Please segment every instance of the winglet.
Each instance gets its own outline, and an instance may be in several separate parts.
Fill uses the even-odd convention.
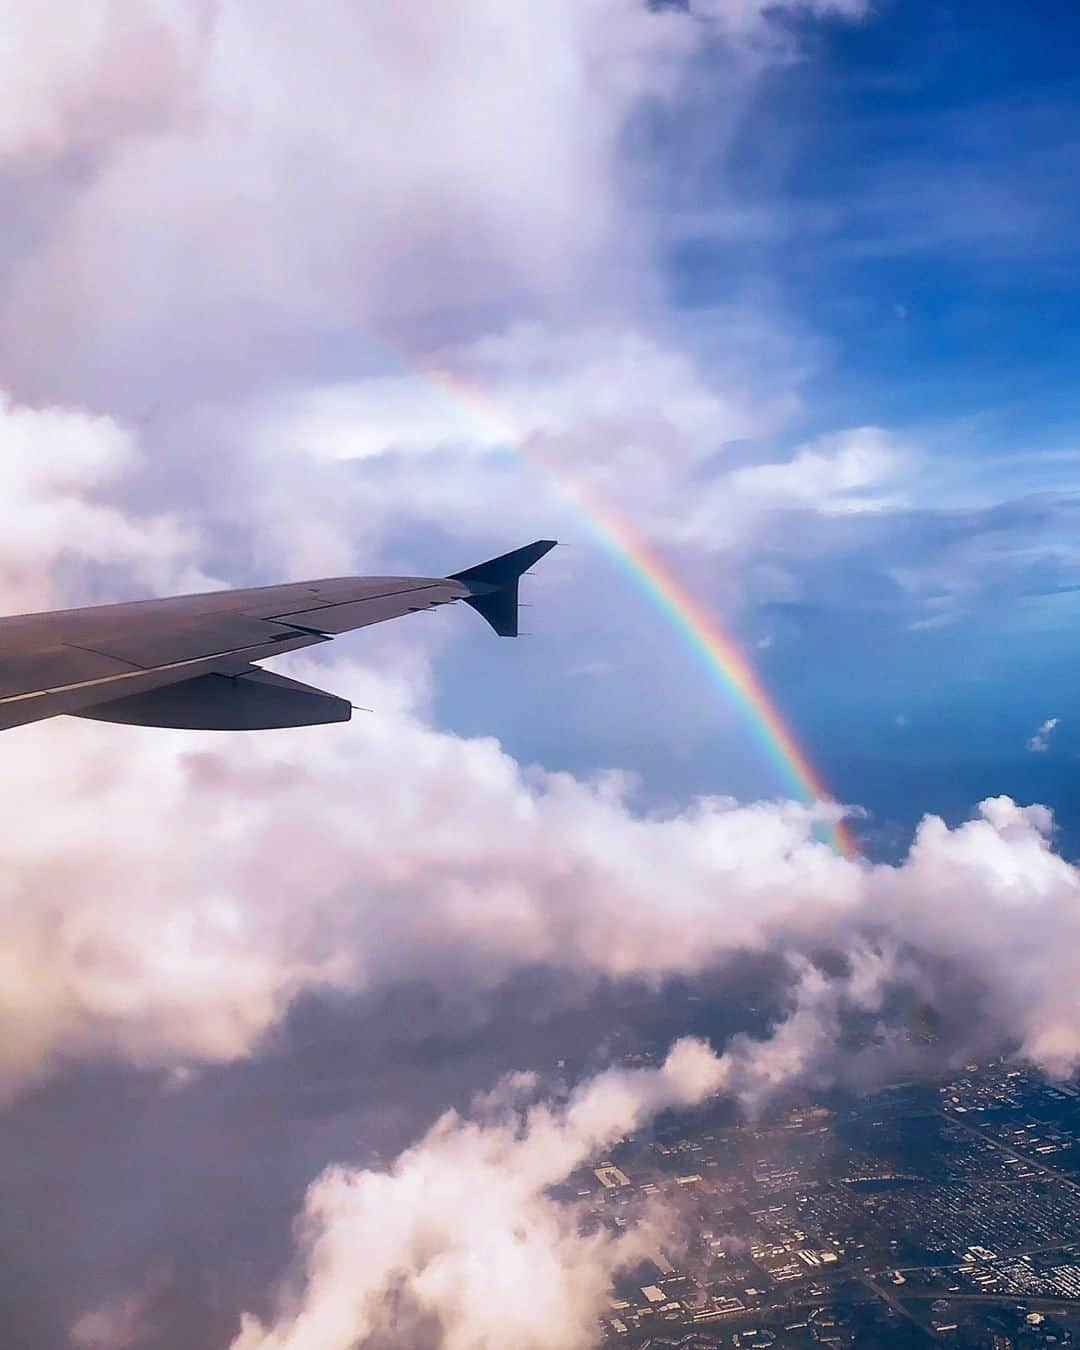
[[[555,546],[556,540],[540,540],[523,547],[452,575],[449,579],[462,582],[472,593],[464,598],[466,602],[484,617],[499,636],[518,636],[518,584],[521,575]]]

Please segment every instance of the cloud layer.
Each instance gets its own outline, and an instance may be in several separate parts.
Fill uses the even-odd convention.
[[[198,538],[172,514],[130,512],[114,502],[118,489],[141,465],[133,432],[110,418],[61,408],[33,409],[11,403],[0,393],[0,498],[3,504],[3,528],[0,532],[0,602],[6,611],[30,611],[74,600],[81,589],[84,599],[95,574],[112,570],[127,577],[132,585],[158,589],[209,588],[209,580],[190,563]]]
[[[224,740],[60,722],[22,729],[4,737],[10,778],[2,903],[7,934],[0,999],[5,1028],[0,1076],[9,1091],[69,1054],[121,1054],[147,1065],[228,1059],[251,1051],[300,990],[325,988],[359,990],[417,977],[457,991],[481,990],[530,965],[561,966],[585,979],[696,973],[747,950],[858,952],[868,942],[895,956],[883,979],[912,980],[900,953],[915,951],[955,966],[982,990],[988,1004],[979,1042],[1010,1044],[1057,1072],[1080,1061],[1076,993],[1078,871],[1051,850],[1049,812],[999,799],[984,803],[978,818],[953,830],[928,817],[900,866],[850,863],[813,839],[813,814],[793,804],[702,800],[673,815],[641,814],[628,781],[616,773],[591,782],[520,767],[492,741],[463,739],[432,729],[387,679],[338,669],[329,682],[378,709],[344,731],[281,733]],[[925,972],[914,978],[929,1002],[949,997]]]
[[[355,325],[399,335],[440,324],[558,304],[571,312],[586,293],[594,310],[634,290],[648,234],[626,210],[622,137],[642,104],[671,97],[703,44],[712,43],[737,95],[757,70],[789,49],[779,12],[858,13],[855,2],[772,7],[752,0],[651,8],[632,0],[566,0],[526,10],[472,0],[444,14],[416,1],[363,7],[326,3],[316,24],[280,5],[142,0],[122,8],[92,0],[73,23],[59,2],[21,8],[1,60],[0,159],[21,197],[5,211],[21,252],[0,289],[0,355],[20,394],[124,397],[124,385],[145,378],[159,400],[170,381],[153,364],[168,358],[180,383],[255,374],[281,343],[297,353],[310,337]]]

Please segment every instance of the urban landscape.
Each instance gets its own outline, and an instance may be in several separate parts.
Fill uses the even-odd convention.
[[[848,1104],[811,1105],[753,1125],[732,1123],[718,1103],[714,1112],[670,1121],[650,1139],[628,1139],[569,1179],[564,1192],[584,1203],[591,1223],[618,1232],[641,1220],[655,1201],[664,1201],[671,1240],[617,1283],[603,1329],[605,1344],[647,1348],[866,1346],[905,1347],[940,1343],[996,1350],[1077,1343],[1080,1338],[1080,1090],[1003,1062],[966,1068],[950,1081],[933,1085],[895,1085]]]

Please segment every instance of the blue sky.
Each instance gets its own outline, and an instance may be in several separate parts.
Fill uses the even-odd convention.
[[[839,416],[905,427],[953,470],[962,498],[1000,502],[999,530],[1015,520],[1033,542],[1070,534],[1075,514],[1076,365],[1080,340],[1076,176],[1080,161],[1080,86],[1070,54],[1080,36],[1080,16],[1068,5],[981,5],[976,24],[953,6],[885,4],[865,24],[833,28],[823,42],[824,58],[778,74],[781,136],[791,138],[786,166],[762,193],[771,210],[809,220],[809,230],[763,251],[787,303],[834,344],[823,403]],[[803,616],[807,653],[845,650],[846,688],[818,678],[808,699],[785,662],[773,676],[800,725],[813,726],[813,704],[828,708],[814,732],[840,783],[861,800],[907,814],[899,779],[925,803],[962,811],[964,797],[999,790],[1012,777],[1054,804],[1075,841],[1076,738],[1068,726],[1076,653],[1076,597],[1024,599],[1005,581],[1000,602],[993,597],[939,632],[913,633],[879,616]],[[1052,748],[1033,765],[1024,747],[1028,729],[1052,714],[1062,717]],[[756,137],[752,119],[741,147],[753,183]],[[849,725],[848,749],[829,748],[837,718]],[[839,584],[820,598],[836,611],[845,605]],[[1027,525],[1022,519],[1033,494],[1046,494]],[[681,286],[683,261],[674,257],[675,285]]]
[[[876,406],[887,419],[993,418],[1006,445],[1018,429],[1037,443],[1074,418],[1066,383],[1075,348],[1076,170],[1079,85],[1069,55],[1080,29],[1076,14],[1066,5],[983,6],[974,25],[950,7],[885,4],[868,23],[832,31],[825,61],[777,77],[789,87],[779,103],[792,111],[784,130],[794,145],[779,191],[784,207],[808,228],[771,258],[794,302],[840,344],[839,390]],[[755,161],[752,129],[746,141],[747,161]]]

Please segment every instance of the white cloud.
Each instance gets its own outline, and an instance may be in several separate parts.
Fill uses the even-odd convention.
[[[17,7],[0,58],[0,169],[20,175],[10,235],[17,258],[0,257],[0,353],[20,395],[110,398],[130,408],[146,389],[152,405],[193,380],[205,390],[265,380],[266,363],[279,341],[299,355],[307,339],[350,340],[353,363],[364,363],[366,345],[440,331],[476,333],[513,314],[632,312],[653,290],[649,218],[628,188],[624,133],[643,105],[674,98],[704,42],[712,42],[710,78],[723,83],[732,121],[763,64],[786,57],[785,12],[859,10],[859,5],[774,5],[748,0],[652,9],[640,0],[555,0],[537,7],[465,0],[451,10],[414,0],[356,6],[333,0],[312,17],[280,3],[86,0],[74,18],[62,0]]]
[[[610,242],[618,220],[621,257],[635,248],[617,203],[617,142],[626,117],[640,101],[669,89],[697,36],[686,14],[652,14],[635,0],[589,0],[523,8],[472,0],[450,12],[421,3],[321,6],[317,23],[286,6],[231,0],[210,7],[171,0],[135,0],[123,9],[95,0],[69,25],[68,7],[53,0],[21,18],[3,52],[0,154],[27,156],[36,178],[23,185],[57,216],[9,286],[0,319],[9,338],[33,336],[34,361],[63,336],[67,363],[63,376],[84,388],[119,355],[133,369],[144,369],[146,345],[157,359],[210,355],[232,362],[234,344],[261,331],[271,337],[384,321],[554,292],[569,297]],[[96,170],[74,187],[64,152],[78,149],[89,155]],[[28,381],[33,373],[12,340],[4,354]]]
[[[971,971],[993,996],[992,1021],[1002,1036],[1016,1038],[1025,1054],[1053,1072],[1068,1073],[1080,1060],[1080,1005],[1075,947],[1080,928],[1080,871],[1053,851],[1049,842],[1053,815],[1044,806],[1019,806],[1006,796],[982,802],[976,818],[952,830],[934,815],[924,818],[906,861],[899,869],[875,868],[875,900],[892,932],[926,955],[943,958]]]
[[[59,0],[44,0],[16,22],[0,62],[0,173],[12,174],[18,208],[0,264],[0,363],[8,384],[40,406],[64,397],[155,421],[143,496],[189,486],[202,526],[267,570],[342,571],[372,560],[387,536],[432,526],[470,535],[493,521],[535,529],[536,483],[578,475],[669,545],[706,552],[748,550],[779,503],[831,511],[861,509],[884,499],[869,462],[826,446],[781,459],[747,482],[713,461],[726,442],[775,432],[794,411],[806,356],[756,309],[715,315],[726,342],[709,356],[708,377],[668,338],[657,337],[650,222],[625,134],[646,104],[679,99],[702,51],[733,124],[763,66],[791,54],[790,14],[860,14],[862,5],[725,0],[652,10],[640,0],[565,0],[529,8],[468,0],[447,14],[423,3],[321,6],[318,22],[248,0],[193,5],[174,0],[88,1],[72,23]],[[415,359],[447,366],[483,391],[478,401],[447,396],[401,365]],[[494,449],[508,436],[524,444],[539,474],[514,475]],[[207,427],[221,454],[202,449]]]
[[[195,535],[170,515],[142,516],[125,512],[110,503],[107,495],[139,466],[132,434],[111,419],[70,410],[25,408],[12,403],[0,394],[0,501],[3,505],[3,526],[0,530],[0,604],[11,610],[28,610],[57,602],[55,570],[58,563],[124,567],[138,584],[160,587],[206,584],[206,578],[185,564],[196,543]]]
[[[761,496],[749,501],[718,470],[705,489],[696,481],[727,441],[760,434],[781,422],[789,409],[751,382],[737,396],[714,391],[689,359],[630,328],[558,331],[532,323],[436,358],[453,374],[446,388],[438,374],[411,373],[301,389],[250,401],[239,414],[225,407],[212,416],[216,433],[225,439],[237,485],[216,507],[238,527],[255,532],[261,552],[304,550],[301,560],[317,570],[348,565],[359,542],[373,552],[383,538],[410,529],[440,529],[464,536],[489,535],[495,522],[504,535],[535,532],[542,515],[545,532],[576,533],[581,521],[564,493],[582,484],[611,506],[649,521],[650,534],[718,549],[732,546],[761,514]],[[687,513],[688,493],[713,505]],[[310,547],[306,544],[305,521],[318,521]]]
[[[1053,717],[1045,720],[1037,729],[1027,743],[1028,750],[1037,753],[1045,753],[1049,748],[1049,742],[1052,734],[1060,723],[1060,718]]]
[[[185,5],[167,0],[140,0],[121,9],[102,0],[89,0],[75,9],[53,0],[40,0],[32,5],[12,5],[5,17],[5,42],[0,55],[0,157],[58,157],[66,151],[127,130],[134,135],[136,119],[155,132],[182,100],[185,66],[197,55],[201,27],[199,5]]]
[[[323,671],[314,676],[379,710],[342,729],[219,739],[58,721],[5,733],[9,790],[0,905],[8,931],[0,983],[0,1014],[5,1024],[0,1075],[10,1088],[68,1053],[118,1053],[146,1065],[246,1054],[299,990],[324,985],[359,989],[405,976],[441,979],[450,962],[463,989],[489,984],[524,963],[548,961],[616,974],[700,967],[721,944],[761,941],[761,922],[771,909],[798,922],[785,878],[824,909],[844,905],[854,879],[825,847],[811,843],[802,809],[703,804],[685,817],[656,821],[634,817],[617,774],[590,785],[566,775],[525,772],[489,740],[464,741],[429,729],[384,679]],[[745,893],[754,857],[756,911],[712,930],[717,889]]]
[[[1080,873],[1048,846],[1049,812],[1000,799],[984,804],[979,818],[953,830],[930,816],[903,864],[871,867],[846,861],[812,839],[810,814],[794,804],[704,800],[661,818],[636,812],[627,781],[615,773],[589,783],[566,774],[524,770],[490,740],[466,740],[433,730],[385,678],[325,669],[307,673],[378,711],[343,727],[220,738],[56,721],[6,733],[5,837],[0,905],[7,939],[0,969],[0,1078],[9,1092],[69,1055],[119,1055],[146,1066],[229,1059],[249,1053],[302,989],[364,989],[406,979],[452,980],[463,997],[536,962],[564,967],[586,978],[699,972],[741,950],[814,951],[823,942],[853,954],[870,934],[954,965],[994,997],[982,1034],[1063,1072],[1080,1059],[1076,996]]]
[[[902,452],[894,437],[879,427],[860,427],[822,437],[807,446],[797,447],[788,461],[754,465],[733,471],[723,483],[724,488],[735,493],[739,498],[783,508],[810,508],[826,514],[849,514],[895,508],[905,501],[893,486],[903,470],[909,466],[910,456]]]
[[[395,357],[403,368],[395,374],[289,392],[253,403],[247,429],[271,454],[302,449],[316,458],[361,459],[392,450],[429,451],[448,446],[475,451],[519,447],[539,436],[558,454],[566,437],[577,436],[563,453],[581,469],[580,452],[588,450],[591,437],[634,434],[643,439],[656,430],[680,437],[675,448],[697,459],[725,441],[761,431],[770,422],[765,400],[735,389],[719,393],[709,388],[688,356],[631,327],[552,328],[535,322],[515,325],[460,348],[423,355],[413,370],[405,356]],[[604,441],[593,452],[603,465]]]

